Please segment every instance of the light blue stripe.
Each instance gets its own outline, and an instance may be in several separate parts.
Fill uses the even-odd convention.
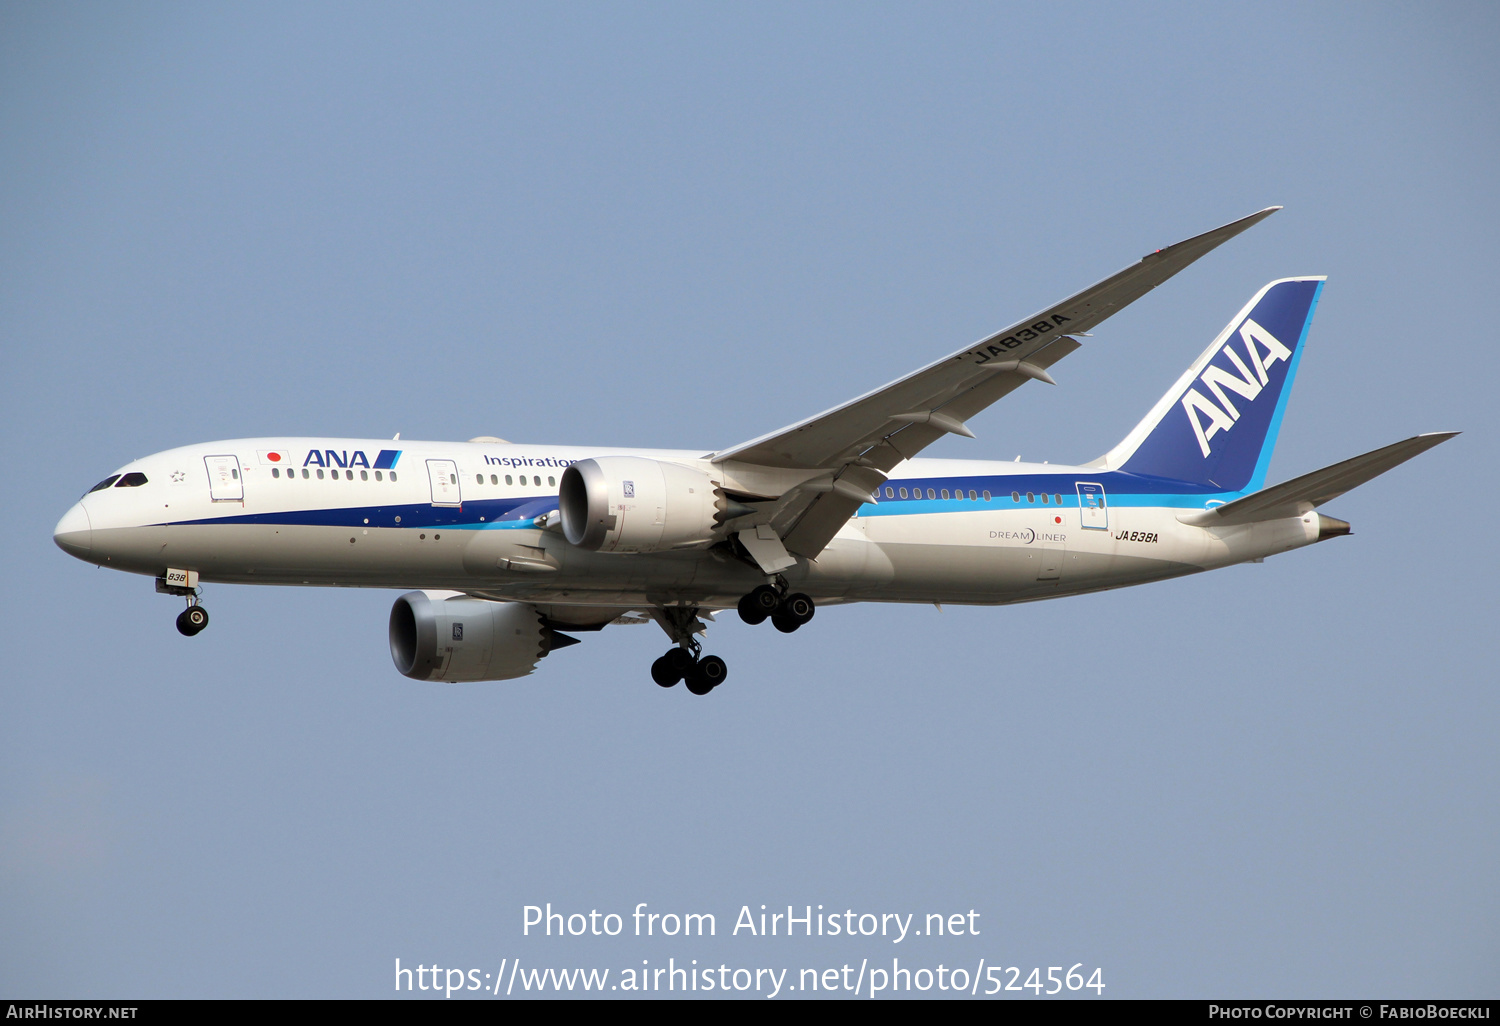
[[[1255,467],[1244,494],[1250,494],[1263,488],[1267,477],[1269,466],[1300,362],[1305,349],[1305,343],[1321,293],[1326,282],[1319,282],[1308,310],[1301,333],[1290,364]]]

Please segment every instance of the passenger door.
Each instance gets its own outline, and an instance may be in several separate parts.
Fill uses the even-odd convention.
[[[1107,500],[1103,487],[1097,483],[1077,482],[1077,488],[1082,529],[1108,530]]]
[[[456,462],[451,460],[428,459],[426,463],[431,490],[431,502],[432,506],[459,507],[462,503],[460,482]]]
[[[205,463],[208,472],[212,502],[232,501],[243,503],[243,484],[240,466],[237,457],[233,455],[205,456]]]

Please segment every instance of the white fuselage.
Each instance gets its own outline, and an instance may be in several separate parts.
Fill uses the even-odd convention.
[[[555,526],[559,477],[576,460],[607,455],[640,456],[692,466],[732,486],[736,467],[706,462],[702,451],[622,450],[480,442],[459,443],[262,437],[189,446],[149,456],[120,469],[121,481],[86,494],[57,527],[57,540],[70,553],[99,565],[159,577],[170,567],[196,571],[203,582],[457,590],[499,599],[611,607],[683,603],[727,609],[767,576],[751,564],[702,547],[647,554],[592,552],[571,546]],[[1238,497],[1240,493],[1162,492],[1161,483],[1105,470],[1042,464],[914,459],[895,467],[875,503],[864,504],[820,554],[785,571],[789,584],[823,604],[856,601],[1004,604],[1130,585],[1255,559],[1315,542],[1320,532],[1317,513],[1234,527],[1204,528],[1181,523],[1179,517]],[[145,475],[145,484],[129,485],[127,475]]]

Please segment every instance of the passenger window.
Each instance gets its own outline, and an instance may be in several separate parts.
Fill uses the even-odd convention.
[[[90,493],[109,488],[119,479],[120,475],[112,475],[97,484],[89,490]]]
[[[533,476],[534,485],[539,487],[541,485],[541,481],[540,476]]]
[[[397,479],[397,475],[395,471],[390,471],[390,481],[395,482]]]
[[[970,501],[977,501],[977,495],[975,491],[971,489],[968,493],[968,497]]]
[[[884,490],[885,497],[889,498],[893,498],[895,495],[893,488],[887,486]]]
[[[512,475],[505,475],[505,483],[509,486],[513,484]]]
[[[991,501],[992,496],[990,492],[987,490],[983,492],[983,499],[987,502]]]
[[[123,475],[114,487],[138,487],[147,483],[147,478],[143,473],[137,472],[134,472]]]
[[[303,479],[308,479],[310,475],[308,469],[304,467],[301,471],[301,475]],[[319,477],[323,476],[322,475],[320,470]]]
[[[320,468],[316,470],[316,475],[318,479],[324,479],[325,475],[323,469]],[[304,476],[307,472],[304,468]]]
[[[1042,503],[1045,504],[1049,503],[1051,497],[1046,493],[1042,493],[1041,498]]]
[[[947,499],[950,497],[949,490],[945,488],[941,490],[941,496],[943,499]]]
[[[935,499],[936,497],[935,490],[931,488],[926,489],[928,499]]]
[[[494,474],[490,474],[490,481],[491,485],[498,485],[498,477]]]
[[[1030,503],[1034,503],[1036,500],[1035,494],[1031,492],[1027,492],[1027,501]]]
[[[362,469],[360,477],[362,481],[368,481],[369,477],[368,472]]]
[[[353,481],[353,474],[352,470],[345,470],[345,476],[346,480]]]
[[[1020,493],[1013,490],[1012,495],[1013,502],[1019,503],[1020,499]]]
[[[548,477],[548,486],[555,486],[555,477],[550,475]]]
[[[271,472],[273,478],[280,478],[279,468],[273,467]]]
[[[904,499],[908,497],[908,489],[902,486],[899,490],[899,497]]]
[[[383,481],[382,472],[377,470],[375,473],[375,480],[378,482]]]
[[[476,474],[476,483],[482,486],[484,482],[484,478],[482,474]]]
[[[1062,503],[1062,496],[1059,494],[1054,494],[1054,501],[1057,505]]]

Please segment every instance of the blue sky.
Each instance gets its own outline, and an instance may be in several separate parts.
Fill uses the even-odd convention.
[[[379,996],[391,992],[393,960],[488,970],[502,960],[620,968],[648,959],[800,967],[872,960],[1102,967],[1107,996],[1494,996],[1500,955],[1494,622],[1496,365],[1487,314],[1497,273],[1497,13],[1492,5],[1075,5],[8,5],[0,10],[0,409],[12,478],[0,626],[9,666],[0,683],[0,992],[44,996]],[[133,457],[198,440],[288,434],[717,448],[748,439],[890,380],[1174,241],[1275,203],[1287,208],[1108,322],[1055,372],[1060,388],[1023,387],[931,455],[1083,461],[1113,446],[1262,283],[1286,275],[1329,275],[1270,475],[1274,482],[1428,429],[1465,435],[1328,506],[1356,535],[1250,566],[1119,592],[1009,608],[831,608],[793,637],[724,620],[709,635],[732,680],[706,701],[650,684],[660,631],[619,626],[552,656],[526,681],[457,687],[418,685],[393,671],[383,635],[392,593],[211,586],[212,628],[186,641],[149,580],[93,569],[54,548],[50,528],[84,488]],[[915,913],[981,911],[982,936],[888,943],[723,937],[742,904]],[[561,909],[713,911],[722,936],[703,941],[521,937],[521,907],[550,901]]]

